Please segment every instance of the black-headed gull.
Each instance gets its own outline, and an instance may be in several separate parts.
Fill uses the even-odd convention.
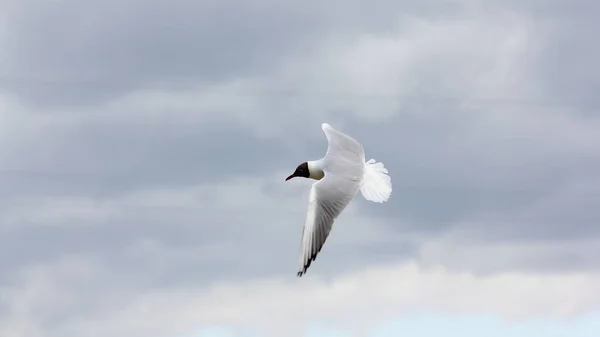
[[[316,258],[323,246],[331,230],[334,221],[360,190],[366,200],[379,203],[387,201],[392,193],[392,183],[387,170],[383,164],[372,159],[366,162],[363,148],[361,144],[351,137],[333,128],[328,123],[323,123],[322,128],[328,141],[328,150],[322,159],[304,162],[298,166],[293,174],[286,178],[286,181],[295,177],[311,178],[318,181],[313,184],[310,191],[307,215],[303,230],[302,237],[299,269],[297,276],[302,276]]]

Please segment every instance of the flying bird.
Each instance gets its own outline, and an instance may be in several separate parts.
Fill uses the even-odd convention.
[[[321,126],[328,142],[328,146],[325,156],[320,159],[301,163],[290,176],[286,177],[286,181],[296,177],[307,178],[317,180],[312,186],[310,191],[307,214],[302,234],[299,271],[296,276],[301,277],[306,272],[321,250],[331,230],[335,220],[360,190],[362,195],[366,200],[378,203],[387,202],[392,192],[392,184],[387,170],[383,164],[372,159],[365,162],[365,156],[363,146],[353,138],[337,130],[324,122]]]

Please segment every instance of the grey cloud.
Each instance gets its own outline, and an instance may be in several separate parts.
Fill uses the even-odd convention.
[[[27,266],[52,262],[64,256],[87,256],[104,261],[120,273],[114,277],[130,279],[143,278],[140,282],[150,287],[171,284],[183,286],[187,284],[211,283],[221,279],[242,279],[273,275],[294,278],[301,231],[306,213],[308,189],[296,196],[300,187],[284,183],[282,178],[275,181],[269,177],[258,185],[229,189],[226,182],[203,188],[192,194],[192,203],[179,201],[177,187],[168,189],[175,195],[157,194],[168,204],[172,198],[174,204],[170,206],[163,203],[139,204],[122,201],[107,205],[102,204],[114,200],[115,196],[95,200],[98,212],[109,211],[106,216],[94,221],[84,214],[67,219],[69,209],[57,209],[57,220],[42,218],[28,219],[25,212],[14,226],[3,229],[0,241],[0,263],[8,276]],[[410,241],[398,241],[392,236],[383,239],[383,235],[372,232],[381,226],[366,220],[357,222],[346,216],[329,243],[328,253],[319,259],[321,264],[315,267],[315,273],[332,276],[341,271],[355,268],[375,258],[379,261],[396,260],[414,248]],[[38,212],[41,204],[32,204],[23,211]],[[361,242],[365,238],[378,241],[377,248],[368,242]],[[232,201],[214,199],[218,193]],[[0,277],[0,284],[8,280]],[[73,203],[72,208],[80,207],[77,203]],[[303,189],[309,188],[305,183]]]
[[[261,73],[284,54],[303,45],[302,39],[313,26],[306,25],[302,14],[281,6],[266,6],[272,13],[267,15],[258,8],[241,3],[207,2],[200,3],[185,1],[171,3],[156,1],[142,3],[132,2],[61,1],[32,4],[24,3],[16,12],[9,27],[16,33],[10,49],[11,53],[6,63],[12,73],[14,81],[6,80],[11,87],[42,104],[61,104],[67,95],[70,103],[121,93],[133,87],[160,82],[178,83],[223,81],[233,76],[240,77]],[[277,29],[283,23],[286,29]]]
[[[536,67],[540,80],[540,85],[545,91],[545,97],[554,102],[554,106],[567,110],[576,115],[589,116],[597,116],[600,106],[596,93],[596,89],[600,84],[600,70],[595,65],[596,60],[600,57],[600,50],[595,42],[595,32],[597,28],[597,22],[594,14],[600,10],[600,4],[589,1],[575,1],[567,3],[559,1],[541,2],[535,10],[539,26],[544,27],[549,27],[549,42],[543,58],[537,63]]]
[[[550,243],[573,242],[597,239],[600,235],[597,225],[600,213],[595,206],[595,197],[600,191],[595,178],[588,175],[583,174],[576,177],[571,177],[570,182],[561,185],[553,190],[538,198],[534,203],[530,203],[523,209],[509,213],[488,214],[478,221],[490,223],[489,228],[472,229],[487,240],[492,241],[501,241],[523,240],[531,242],[546,242]]]
[[[251,176],[282,165],[287,159],[285,146],[276,142],[258,139],[247,129],[231,124],[210,123],[175,127],[141,119],[138,123],[125,125],[117,123],[102,124],[88,123],[71,127],[51,129],[47,134],[40,134],[37,142],[30,145],[3,170],[1,178],[6,187],[4,197],[12,198],[29,195],[82,196],[102,197],[108,195],[117,195],[136,188],[155,186],[174,186],[204,182],[236,176]]]
[[[371,128],[354,124],[353,134],[364,143],[368,157],[381,161],[385,164],[393,178],[395,189],[393,207],[386,207],[394,216],[407,218],[420,224],[447,225],[473,212],[494,210],[499,211],[515,210],[555,189],[554,184],[560,184],[573,161],[563,157],[550,157],[533,141],[525,139],[511,139],[510,134],[503,139],[491,136],[487,139],[469,132],[467,120],[449,106],[444,112],[446,116],[437,121],[425,120],[407,115],[398,115],[384,125]],[[477,146],[478,142],[487,146]]]
[[[334,31],[344,31],[360,29],[379,30],[388,28],[395,18],[395,13],[384,8],[401,7],[405,10],[427,10],[421,6],[408,6],[399,2],[381,1],[382,6],[372,4],[366,14],[360,2],[303,2],[301,6],[290,6],[278,1],[258,2],[223,1],[219,2],[161,1],[138,2],[134,1],[31,1],[14,4],[8,26],[10,37],[5,44],[7,52],[3,60],[0,85],[5,91],[14,92],[40,107],[91,104],[99,102],[139,87],[158,86],[175,89],[197,84],[212,84],[242,77],[261,76],[277,65],[286,57],[302,51],[319,41],[319,37]]]
[[[122,200],[117,200],[127,192],[93,199],[85,206],[93,211],[69,216],[71,210],[76,211],[81,205],[68,198],[50,217],[42,215],[35,216],[43,207],[52,209],[60,196],[56,195],[37,203],[20,202],[20,213],[16,213],[14,206],[4,205],[5,211],[15,223],[10,227],[1,229],[3,234],[0,240],[2,256],[0,261],[5,271],[4,278],[26,266],[53,261],[65,255],[92,256],[108,260],[116,269],[131,270],[134,275],[144,269],[142,274],[151,272],[153,263],[162,258],[160,248],[157,255],[131,257],[128,252],[144,242],[157,243],[162,250],[192,250],[192,260],[178,255],[166,260],[167,264],[161,267],[171,271],[155,277],[157,282],[164,278],[171,278],[170,282],[210,282],[224,275],[249,277],[251,275],[268,274],[295,260],[296,249],[292,250],[295,257],[287,262],[277,258],[282,254],[272,254],[273,251],[284,251],[291,247],[296,248],[304,210],[299,206],[296,217],[285,214],[280,205],[260,203],[254,200],[273,200],[264,198],[275,193],[283,204],[281,193],[283,178],[246,188],[231,189],[227,187],[227,179],[221,184],[214,180],[204,182],[216,184],[195,191],[185,197],[187,201],[182,205],[177,187],[166,187],[172,194],[154,194],[165,202],[143,201],[146,194],[125,196]],[[230,249],[203,252],[204,248],[215,244],[223,244]],[[88,214],[100,213],[99,220],[94,220]],[[217,194],[229,200],[214,201]],[[260,206],[256,210],[243,204]],[[4,217],[3,227],[9,225]],[[28,216],[29,212],[34,214],[33,219]],[[224,176],[214,175],[220,179]]]

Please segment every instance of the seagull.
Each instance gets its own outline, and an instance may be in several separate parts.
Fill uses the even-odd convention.
[[[363,146],[353,138],[341,132],[336,130],[327,123],[322,123],[321,127],[328,141],[328,146],[325,156],[320,159],[301,163],[290,176],[285,179],[287,181],[295,177],[307,178],[317,180],[310,189],[307,214],[302,233],[299,271],[296,276],[301,277],[306,272],[321,250],[331,230],[335,220],[352,200],[360,190],[363,197],[369,201],[379,203],[386,202],[390,197],[392,190],[391,178],[383,164],[372,159],[365,162],[365,156]]]

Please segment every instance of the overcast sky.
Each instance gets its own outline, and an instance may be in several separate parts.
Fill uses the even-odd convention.
[[[0,0],[0,283],[0,335],[4,337],[47,337],[386,336],[430,337],[453,331],[462,337],[480,336],[503,332],[501,336],[599,336],[600,312],[600,98],[600,48],[597,42],[599,4],[591,0],[555,1],[395,0],[367,1],[186,0]],[[387,165],[395,189],[387,204],[372,204],[358,196],[338,219],[319,257],[302,279],[296,277],[300,240],[311,182],[306,180],[283,181],[301,162],[323,157],[327,143],[320,126],[323,121],[363,142],[367,156]]]

